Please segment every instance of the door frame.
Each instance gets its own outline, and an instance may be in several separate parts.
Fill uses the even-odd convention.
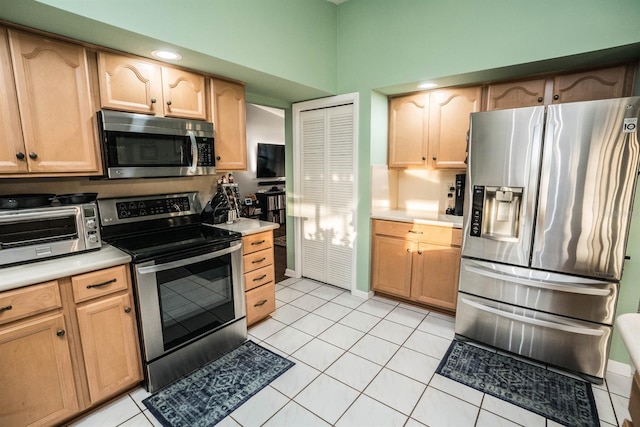
[[[354,161],[353,170],[353,224],[357,234],[358,173],[358,135],[359,121],[359,93],[353,92],[329,97],[296,103],[292,104],[293,136],[293,194],[292,199],[294,227],[295,262],[295,267],[293,271],[293,277],[302,278],[302,227],[304,219],[301,214],[300,196],[298,190],[302,188],[303,180],[301,175],[302,153],[300,149],[301,137],[300,116],[302,112],[310,110],[330,108],[353,103],[353,157]],[[354,240],[352,255],[351,288],[351,293],[357,292],[356,282],[357,245]]]

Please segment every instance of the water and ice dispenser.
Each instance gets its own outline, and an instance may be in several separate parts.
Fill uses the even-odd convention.
[[[474,237],[481,237],[495,240],[512,241],[518,241],[519,236],[523,191],[524,187],[500,187],[475,185],[473,189],[472,198],[470,235]]]

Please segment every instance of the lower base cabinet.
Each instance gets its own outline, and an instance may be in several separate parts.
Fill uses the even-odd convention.
[[[143,379],[128,265],[122,265],[107,269],[7,291],[0,293],[0,382],[2,389],[0,393],[0,426],[46,426],[60,424],[138,384]]]
[[[625,421],[623,425],[626,427],[640,426],[640,372],[636,371],[633,378],[630,395],[629,402],[629,407],[630,419]]]
[[[79,411],[79,406],[69,343],[66,333],[67,327],[62,313],[40,316],[36,319],[20,321],[0,329],[0,378],[2,385],[0,396],[0,426],[51,425],[71,417]]]
[[[269,316],[275,309],[275,279],[273,241],[273,233],[272,230],[243,236],[243,257],[245,288],[246,312],[247,326],[251,325]]]
[[[461,249],[461,229],[447,227],[382,220],[373,220],[372,225],[373,232],[372,251],[372,290],[450,311],[455,311],[458,283]]]

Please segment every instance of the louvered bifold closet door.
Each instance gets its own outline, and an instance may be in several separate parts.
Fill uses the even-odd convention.
[[[302,189],[301,202],[303,222],[302,227],[302,276],[321,281],[326,282],[325,259],[325,237],[323,220],[327,214],[325,175],[326,152],[325,148],[326,128],[325,110],[312,110],[301,113],[302,153]]]
[[[353,251],[355,228],[353,223],[354,169],[354,123],[353,104],[301,112],[302,192],[301,196],[302,232],[302,276],[317,280],[347,289],[352,289]]]

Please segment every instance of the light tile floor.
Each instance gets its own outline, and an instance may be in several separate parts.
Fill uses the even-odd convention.
[[[271,318],[249,328],[249,339],[295,361],[296,365],[233,412],[218,425],[223,427],[282,426],[308,427],[319,426],[431,426],[479,427],[526,426],[555,427],[560,424],[435,374],[435,370],[454,336],[454,318],[378,297],[368,300],[358,298],[343,290],[306,279],[288,279],[276,285],[277,308]],[[149,394],[140,388],[73,423],[73,427],[144,427],[160,425],[141,402]],[[602,427],[621,426],[625,417],[629,417],[627,409],[631,378],[608,372],[605,384],[593,388]]]

